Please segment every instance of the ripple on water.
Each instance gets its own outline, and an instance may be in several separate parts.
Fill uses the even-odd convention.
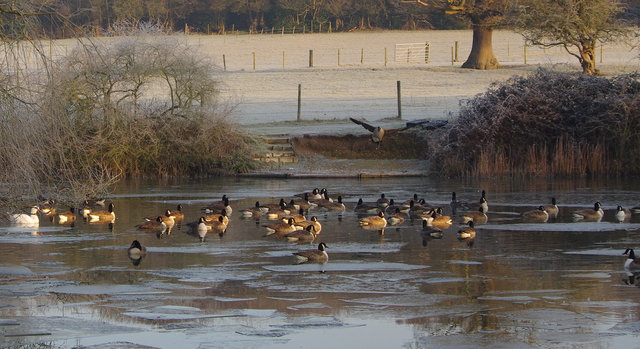
[[[276,272],[310,272],[319,271],[319,266],[326,272],[355,271],[410,271],[428,268],[428,266],[423,266],[400,263],[373,262],[365,261],[331,261],[323,265],[310,263],[303,264],[281,265],[271,265],[263,266],[264,269]]]
[[[478,229],[485,230],[513,231],[551,232],[599,232],[624,230],[631,231],[640,230],[640,224],[636,223],[624,223],[602,222],[576,222],[572,223],[536,223],[507,224],[493,225],[490,224],[479,226]]]

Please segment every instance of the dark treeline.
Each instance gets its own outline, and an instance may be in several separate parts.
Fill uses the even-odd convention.
[[[99,33],[111,27],[114,23],[126,21],[134,24],[141,21],[147,22],[160,23],[168,29],[184,30],[186,24],[191,32],[210,33],[221,33],[234,30],[258,32],[284,28],[289,32],[296,26],[296,32],[308,31],[340,31],[363,30],[376,28],[389,29],[455,29],[466,28],[466,24],[455,17],[446,15],[443,11],[429,8],[418,4],[399,0],[211,0],[78,0],[58,2],[53,10],[67,20],[61,22],[59,17],[42,18],[42,35],[60,38],[69,36],[71,32]]]

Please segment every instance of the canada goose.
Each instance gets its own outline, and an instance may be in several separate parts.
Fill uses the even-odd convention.
[[[293,242],[312,242],[316,238],[318,234],[315,230],[315,225],[309,225],[303,230],[298,230],[294,232],[285,235],[288,241]]]
[[[400,211],[399,212],[407,214],[409,210],[409,205],[401,204],[395,204],[394,199],[390,199],[389,205],[385,208],[386,213],[395,213],[396,209]]]
[[[640,268],[640,260],[636,259],[635,254],[633,249],[627,248],[623,254],[628,256],[625,262],[624,267],[626,269],[636,269]]]
[[[286,203],[284,199],[282,197],[278,203],[269,203],[261,205],[260,207],[265,213],[269,211],[274,210],[285,208],[286,208]]]
[[[453,214],[455,215],[457,210],[459,209],[468,210],[470,206],[468,202],[458,200],[456,196],[456,191],[452,192],[452,198],[450,204]]]
[[[220,217],[222,217],[223,223],[226,225],[230,224],[229,223],[229,218],[225,209],[221,209],[219,213],[211,213],[204,216],[206,221],[210,222],[211,221],[218,221]]]
[[[471,220],[467,222],[468,226],[466,227],[461,228],[457,233],[457,238],[460,239],[471,239],[475,238],[476,234],[476,232],[474,228],[474,222],[475,221]]]
[[[328,260],[328,255],[325,250],[327,247],[324,242],[320,242],[316,250],[310,250],[302,251],[294,253],[296,259],[296,263],[298,264],[311,262],[314,263],[326,263]]]
[[[223,209],[226,211],[227,216],[230,216],[232,213],[232,209],[230,205],[228,197],[227,197],[225,193],[220,201],[213,202],[203,209],[206,212],[204,213],[219,212]]]
[[[346,207],[342,201],[342,196],[338,196],[337,201],[335,202],[330,202],[324,201],[324,200],[319,203],[318,204],[319,207],[329,211],[344,211]]]
[[[544,208],[544,206],[539,206],[537,209],[524,212],[522,215],[525,220],[533,222],[547,222],[549,218],[549,214],[548,213]]]
[[[146,254],[146,247],[143,247],[138,240],[134,240],[128,249],[128,254],[130,258],[132,258],[136,259]]]
[[[382,211],[377,214],[379,215],[361,218],[359,221],[359,225],[363,227],[386,227],[387,223],[384,213]]]
[[[543,205],[544,210],[548,213],[549,217],[549,218],[556,219],[559,213],[559,209],[557,205],[557,202],[555,197],[551,197],[551,204]]]
[[[285,216],[281,218],[284,221],[288,221],[289,219],[293,219],[293,223],[296,224],[296,223],[306,221],[306,217],[304,215],[304,210],[300,208],[297,214],[292,214]]]
[[[303,197],[301,198],[295,199],[293,200],[294,204],[298,206],[299,208],[304,210],[307,211],[311,208],[317,206],[317,204],[310,202],[308,193],[304,193]]]
[[[422,223],[422,231],[423,239],[427,237],[435,239],[441,239],[444,235],[442,230],[429,224],[428,220],[423,220]],[[423,240],[423,245],[424,245],[424,241]]]
[[[380,210],[378,205],[374,206],[363,202],[362,198],[360,198],[354,208],[354,211],[360,213],[370,213],[375,214]]]
[[[74,207],[70,207],[69,211],[57,214],[59,224],[67,224],[74,223],[76,219],[75,209]]]
[[[412,200],[411,199],[409,206],[409,210],[408,212],[410,217],[419,217],[425,215],[427,215],[432,209],[433,208],[423,206],[419,203]]]
[[[281,219],[281,218],[290,214],[290,210],[287,210],[284,203],[283,201],[279,209],[277,209],[269,210],[266,214],[268,219],[273,220]]]
[[[105,199],[103,198],[98,198],[94,196],[87,196],[86,203],[90,206],[97,206],[104,207],[105,205]]]
[[[618,205],[616,211],[616,219],[618,222],[622,222],[627,219],[630,219],[631,215],[631,211],[628,209],[624,209],[622,206]]]
[[[390,225],[398,225],[403,223],[405,219],[405,215],[402,213],[401,213],[399,208],[396,208],[395,213],[391,214],[387,220]]]
[[[449,228],[453,223],[452,218],[449,216],[443,215],[443,211],[441,207],[439,207],[434,210],[432,210],[432,216],[433,220],[431,221],[431,225],[443,230]]]
[[[480,202],[479,200],[480,205],[483,209],[483,213],[484,211],[485,213],[489,211],[488,203],[486,199],[486,191],[484,190],[482,190],[481,195]]]
[[[410,206],[411,201],[415,201],[413,202],[416,203],[420,202],[420,200],[417,193],[414,193],[413,197],[410,199],[406,200],[401,204],[408,206]]]
[[[350,118],[351,121],[357,124],[362,126],[371,133],[371,141],[377,145],[378,149],[382,140],[385,134],[385,130],[382,127],[378,126],[373,126],[368,123],[365,121],[358,120],[353,118]]]
[[[176,210],[171,210],[171,215],[174,219],[174,221],[178,223],[183,221],[184,219],[184,214],[182,211],[182,204],[178,204],[176,208]]]
[[[157,216],[155,220],[148,220],[143,223],[136,225],[137,228],[141,230],[153,231],[161,235],[162,234],[167,230],[167,226],[162,219],[162,216]]]
[[[481,205],[478,210],[478,211],[467,212],[461,216],[463,224],[467,224],[469,221],[473,221],[475,225],[476,224],[483,224],[487,223],[488,219],[488,217],[485,212],[483,207]]]
[[[294,224],[298,229],[299,230],[303,230],[307,228],[308,226],[313,225],[314,227],[314,231],[316,235],[320,233],[322,229],[322,225],[321,224],[316,216],[311,216],[310,220],[306,220],[302,222],[294,223]]]
[[[107,211],[102,211],[92,212],[88,214],[88,219],[90,223],[113,223],[115,220],[114,204],[110,203]]]
[[[26,225],[39,225],[39,219],[37,215],[39,210],[37,206],[33,206],[30,210],[30,214],[21,213],[11,214],[9,217],[10,222],[15,224]]]
[[[310,203],[311,202],[315,204],[319,207],[323,207],[322,206],[333,202],[333,199],[331,199],[326,189],[324,188],[322,189],[321,190],[322,198],[318,199],[310,199]]]
[[[246,218],[251,217],[259,217],[265,212],[261,207],[259,201],[256,201],[255,205],[252,207],[244,209],[240,211],[242,216]]]
[[[384,193],[381,193],[380,197],[376,202],[377,206],[383,209],[387,207],[389,204],[389,199],[386,198]]]
[[[145,217],[146,222],[147,221],[154,221],[159,217],[161,218],[162,222],[164,222],[166,226],[166,228],[170,231],[173,227],[175,224],[175,218],[170,210],[166,210],[164,214],[165,215],[160,216],[150,217]]]
[[[89,215],[92,211],[92,209],[90,205],[89,206],[88,201],[85,200],[83,206],[80,211],[81,214],[85,220],[87,220],[89,219]]]
[[[39,211],[43,214],[47,216],[51,216],[55,214],[56,212],[55,203],[55,199],[50,199],[40,205]]]
[[[224,223],[224,216],[220,215],[217,220],[207,221],[205,217],[200,217],[196,230],[200,238],[200,242],[204,242],[207,234],[210,232],[218,235],[222,237],[226,231],[228,225]]]
[[[294,218],[290,218],[287,222],[281,222],[265,226],[267,230],[266,236],[278,237],[282,237],[289,233],[291,233],[298,230],[294,224],[293,219]]]
[[[572,215],[574,220],[596,221],[600,221],[604,215],[604,211],[602,210],[600,202],[595,202],[593,208],[584,209],[575,211]]]
[[[322,193],[321,195],[320,190],[319,188],[315,188],[310,192],[305,192],[293,195],[295,196],[305,198],[306,200],[321,199],[323,198]]]

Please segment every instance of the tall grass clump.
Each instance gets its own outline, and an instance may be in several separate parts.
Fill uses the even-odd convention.
[[[17,59],[0,67],[0,197],[47,195],[78,202],[88,195],[103,195],[122,176],[155,175],[197,176],[248,171],[253,166],[251,150],[253,139],[241,132],[228,116],[231,107],[220,102],[218,94],[220,81],[215,66],[200,55],[196,48],[188,46],[181,36],[169,34],[155,26],[128,27],[124,25],[115,25],[118,37],[106,32],[104,37],[79,39],[68,55],[56,60],[46,56],[46,50],[40,49],[42,62],[28,68]],[[5,43],[3,49],[16,51],[16,42],[9,46]]]
[[[460,176],[523,175],[543,175],[566,176],[599,175],[640,175],[640,77],[637,73],[607,78],[539,70],[528,77],[513,77],[506,82],[493,84],[488,91],[466,102],[455,121],[451,122],[435,148],[434,164],[443,174]]]

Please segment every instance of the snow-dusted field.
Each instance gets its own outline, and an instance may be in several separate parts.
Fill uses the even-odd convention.
[[[478,71],[459,68],[471,50],[472,31],[378,31],[346,33],[282,35],[278,34],[209,36],[189,36],[191,43],[204,53],[210,56],[223,72],[223,96],[239,103],[232,116],[240,125],[280,121],[294,121],[297,117],[298,83],[301,85],[301,120],[329,120],[355,117],[373,120],[398,116],[397,81],[401,83],[402,119],[409,120],[428,118],[445,118],[458,109],[459,102],[484,91],[493,81],[503,81],[514,75],[527,74],[541,66],[567,70],[580,71],[577,59],[560,48],[545,50],[533,47],[527,47],[527,61],[525,66],[523,38],[518,34],[508,31],[496,31],[493,36],[494,51],[503,68],[491,71]],[[615,45],[607,44],[597,51],[598,67],[604,72],[629,72],[638,68],[638,52],[623,44]],[[409,63],[395,61],[395,44],[430,42],[429,63]],[[458,41],[458,61],[452,64],[452,49]],[[313,50],[313,67],[309,67],[309,50]]]

